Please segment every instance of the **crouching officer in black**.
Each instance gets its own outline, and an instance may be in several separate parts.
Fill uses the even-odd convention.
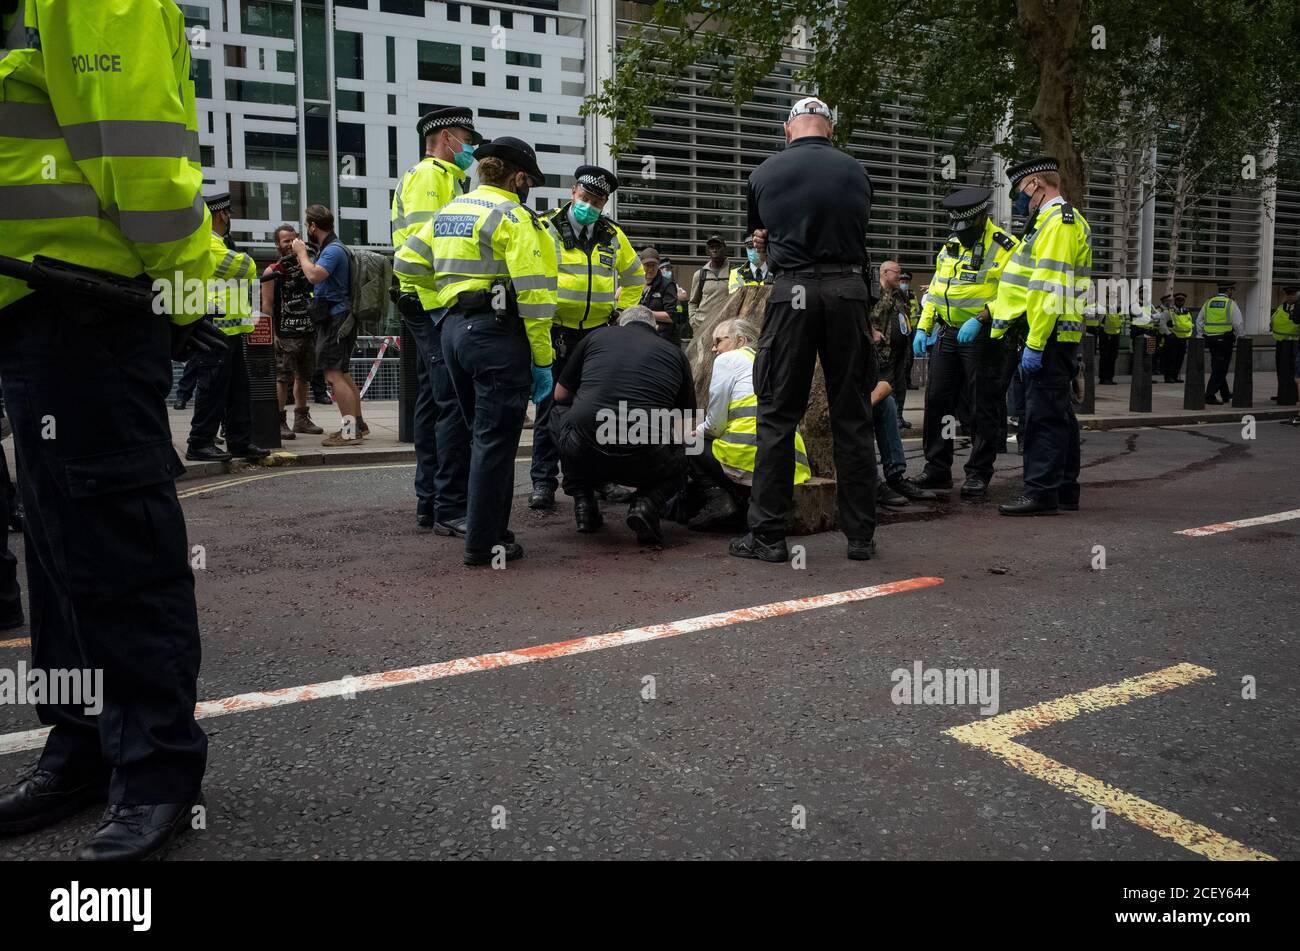
[[[796,428],[807,407],[815,365],[819,355],[827,388],[837,480],[840,527],[848,538],[848,558],[868,560],[874,551],[876,468],[872,419],[864,392],[873,388],[878,371],[868,329],[869,292],[864,277],[866,261],[864,237],[868,230],[872,187],[864,166],[830,144],[835,122],[830,107],[813,96],[796,102],[784,127],[788,148],[766,159],[748,178],[748,224],[758,250],[766,252],[775,277],[756,351],[753,380],[758,403],[755,470],[748,516],[749,534],[730,542],[731,555],[779,563],[789,559],[785,537],[793,510]]]

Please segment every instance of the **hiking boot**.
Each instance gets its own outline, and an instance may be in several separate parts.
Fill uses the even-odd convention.
[[[293,433],[298,433],[315,435],[319,435],[323,433],[323,429],[315,424],[310,416],[310,410],[307,408],[295,408],[293,428]]]
[[[285,411],[281,411],[279,419],[279,434],[281,441],[292,440],[296,438],[294,432],[289,427],[287,423]]]
[[[332,433],[325,437],[321,443],[322,447],[330,448],[345,447],[360,445],[364,438],[359,434],[352,439],[344,438],[341,430]]]

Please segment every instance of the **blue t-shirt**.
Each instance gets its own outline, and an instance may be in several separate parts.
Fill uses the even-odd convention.
[[[337,315],[346,311],[350,302],[350,260],[342,244],[335,240],[329,243],[320,253],[315,263],[329,272],[327,278],[315,287],[314,295],[332,302],[329,311],[331,315]]]

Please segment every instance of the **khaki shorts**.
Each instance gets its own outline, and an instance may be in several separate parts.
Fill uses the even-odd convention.
[[[276,337],[277,383],[291,387],[296,380],[309,384],[315,370],[315,341],[313,337]]]

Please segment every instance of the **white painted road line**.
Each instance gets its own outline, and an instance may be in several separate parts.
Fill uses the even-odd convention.
[[[1238,520],[1219,523],[1177,531],[1175,534],[1193,537],[1199,537],[1217,534],[1234,530],[1281,522],[1300,518],[1300,508],[1284,512]]]
[[[476,672],[531,663],[639,643],[846,604],[941,585],[942,577],[917,577],[911,579],[758,606],[507,651],[482,654],[439,663],[351,677],[333,681],[262,692],[248,693],[213,701],[202,701],[195,706],[198,719],[283,706],[319,699],[344,696],[406,684],[427,682]],[[0,735],[0,755],[41,748],[50,729],[41,729]]]

